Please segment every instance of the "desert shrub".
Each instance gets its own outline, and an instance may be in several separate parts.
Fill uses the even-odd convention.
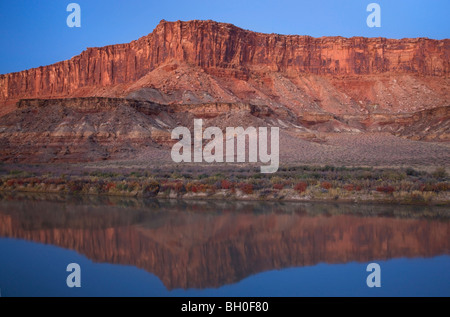
[[[107,182],[109,183],[106,183],[105,187],[105,191],[107,192],[111,189],[112,189],[116,188],[116,184],[112,182]]]
[[[447,174],[445,168],[441,167],[437,168],[436,169],[432,174],[433,177],[439,179],[443,179],[447,177]]]
[[[154,196],[155,196],[159,193],[160,189],[160,185],[157,181],[153,180],[144,186],[144,190],[143,190],[145,195]]]
[[[435,184],[435,190],[433,191],[439,192],[444,191],[448,191],[450,188],[450,184],[448,183],[439,183]]]
[[[197,191],[203,193],[207,192],[210,187],[211,186],[207,184],[203,184],[201,183],[197,185]]]
[[[415,189],[414,187],[415,187],[414,183],[407,181],[402,181],[397,187],[399,191],[404,191],[409,192]]]
[[[253,184],[245,183],[241,183],[239,186],[240,189],[246,194],[252,194],[253,192]]]
[[[344,189],[348,191],[353,191],[355,188],[356,187],[352,184],[347,184],[343,186]]]
[[[271,193],[272,195],[272,190],[270,189],[266,189],[262,190],[259,194],[261,198],[263,198],[269,196]],[[275,196],[276,198],[276,193]]]
[[[329,182],[325,182],[327,181],[321,183],[321,188],[325,189],[329,190],[328,189],[332,188],[332,184]]]
[[[191,182],[187,184],[186,185],[186,191],[189,191],[195,193],[204,193],[209,191],[210,192],[215,192],[216,188],[215,185],[206,184],[200,183],[195,183]]]
[[[425,202],[426,200],[422,193],[419,193],[415,192],[411,194],[411,201],[416,202]]]
[[[211,193],[215,193],[217,188],[216,187],[214,184],[207,184],[206,187],[206,191]]]
[[[283,184],[277,183],[279,184],[273,184],[273,188],[278,190],[282,190],[284,188],[284,184]]]
[[[407,168],[405,171],[406,175],[411,176],[419,176],[420,174],[421,173],[412,168]]]
[[[376,191],[381,192],[388,194],[393,193],[395,190],[395,188],[391,186],[380,186],[376,188]]]
[[[282,183],[284,180],[284,178],[278,176],[274,176],[270,178],[270,181],[273,185],[274,184]]]
[[[405,174],[399,172],[393,171],[387,171],[382,173],[382,178],[388,180],[397,181],[405,179]]]
[[[67,183],[67,186],[70,192],[75,193],[76,193],[80,192],[83,188],[83,183],[80,181],[74,180],[72,180]]]
[[[130,182],[128,191],[130,192],[134,190],[139,190],[141,186],[139,185],[141,184],[136,181],[132,181],[134,182]]]
[[[15,179],[8,179],[6,182],[6,186],[11,187],[15,186],[17,182],[17,180]]]
[[[132,171],[129,175],[130,177],[134,177],[138,178],[142,176],[140,172],[133,171],[133,173]]]
[[[212,185],[206,184],[200,184],[199,186],[199,190],[204,193],[210,190],[210,186]]]
[[[176,182],[172,184],[172,189],[178,193],[185,193],[186,191],[186,189],[183,183],[181,182]]]
[[[91,176],[105,178],[110,178],[119,176],[119,174],[111,172],[94,171],[89,174]]]
[[[196,183],[195,183],[190,182],[186,184],[186,191],[196,193],[198,192],[198,188]]]
[[[221,184],[221,188],[224,189],[229,189],[234,187],[232,182],[231,182],[227,180],[222,180]]]
[[[49,185],[57,185],[64,184],[67,182],[64,179],[60,178],[51,178],[47,179],[44,179],[43,182],[44,184]],[[76,181],[71,181],[74,182]]]
[[[432,192],[438,192],[445,191],[449,190],[449,184],[447,183],[441,183],[433,184],[430,183],[426,184],[422,184],[420,187],[420,189],[423,193],[423,191]]]
[[[27,183],[32,185],[33,187],[36,184],[41,182],[39,178],[35,177],[32,177],[24,179],[24,183]]]
[[[304,192],[304,190],[305,192],[308,185],[306,182],[301,182],[297,183],[294,187],[294,190],[298,191],[300,193]]]
[[[180,173],[174,172],[170,175],[170,178],[175,179],[182,179],[182,175],[178,174]]]
[[[128,189],[128,183],[124,182],[126,181],[121,181],[123,182],[116,184],[116,188],[121,191],[124,191]]]
[[[354,176],[357,179],[367,179],[371,180],[372,179],[376,179],[378,177],[375,172],[369,171],[362,171],[358,173]]]

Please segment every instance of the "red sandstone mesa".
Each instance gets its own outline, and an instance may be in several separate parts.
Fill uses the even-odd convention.
[[[13,104],[20,98],[40,98],[98,96],[123,97],[132,91],[144,87],[153,87],[159,90],[187,90],[181,78],[167,76],[169,82],[164,85],[159,83],[161,73],[144,77],[164,65],[169,65],[163,69],[171,75],[180,64],[186,64],[208,75],[207,83],[227,88],[220,78],[230,80],[231,96],[221,95],[216,87],[203,88],[218,102],[238,101],[250,101],[259,95],[263,99],[269,99],[274,103],[289,104],[291,99],[303,99],[293,104],[302,108],[317,104],[328,111],[331,106],[321,90],[328,89],[327,93],[333,95],[349,110],[361,104],[380,104],[379,109],[384,107],[381,97],[377,95],[381,85],[387,85],[384,75],[389,74],[398,79],[394,85],[412,84],[420,87],[423,83],[430,92],[424,94],[427,100],[433,96],[436,107],[448,103],[448,85],[450,40],[435,40],[423,38],[406,39],[325,37],[315,38],[308,36],[265,34],[248,31],[232,25],[210,21],[168,22],[162,20],[152,33],[128,44],[113,45],[99,48],[90,48],[69,60],[46,66],[0,76],[0,115],[13,109],[5,106]],[[388,99],[385,103],[401,104],[400,100]],[[277,77],[279,73],[289,82],[283,84]],[[327,76],[324,83],[316,76]],[[359,75],[366,78],[362,81],[358,80]],[[411,97],[415,107],[418,103]],[[198,73],[190,72],[194,78]],[[238,81],[251,84],[246,86]],[[342,94],[349,96],[348,101]]]
[[[280,126],[281,151],[286,162],[316,162],[325,158],[333,164],[353,164],[360,158],[359,164],[384,164],[386,156],[379,153],[391,153],[397,164],[448,164],[448,146],[408,142],[391,136],[406,138],[417,141],[446,142],[450,141],[450,40],[365,38],[321,37],[254,33],[228,24],[209,21],[170,22],[162,21],[152,33],[130,43],[88,49],[72,59],[47,66],[0,76],[0,160],[10,162],[78,162],[143,157],[161,161],[163,154],[155,156],[157,146],[171,144],[170,131],[178,125],[189,126],[195,118],[204,118],[208,126]],[[376,144],[384,148],[369,155]],[[341,133],[341,143],[331,138]],[[308,153],[309,157],[300,157],[298,153]],[[329,149],[338,151],[331,155]],[[354,149],[358,154],[349,155]]]

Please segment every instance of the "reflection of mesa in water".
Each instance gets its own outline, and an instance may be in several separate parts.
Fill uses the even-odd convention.
[[[400,257],[427,257],[449,253],[450,245],[448,235],[450,223],[445,215],[442,221],[420,218],[368,217],[352,214],[371,215],[388,212],[408,215],[415,209],[421,209],[420,215],[426,215],[430,212],[437,213],[443,210],[435,207],[387,206],[362,206],[319,204],[260,204],[256,202],[232,203],[187,202],[182,203],[130,200],[126,201],[139,207],[129,207],[79,202],[67,203],[25,200],[21,201],[0,201],[0,236],[20,238],[73,249],[95,261],[137,266],[157,275],[168,289],[217,287],[238,281],[252,274],[269,270],[300,266],[313,265],[321,262],[338,263],[379,260]],[[229,212],[240,209],[245,212]]]

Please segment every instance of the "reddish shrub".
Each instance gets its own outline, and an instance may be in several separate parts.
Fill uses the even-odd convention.
[[[348,191],[353,191],[355,188],[356,187],[352,184],[346,184],[348,185],[344,185],[343,188]]]
[[[294,187],[294,189],[300,193],[304,192],[306,189],[308,185],[308,184],[304,182],[301,182],[297,183]]]
[[[444,191],[448,191],[450,188],[450,184],[448,183],[438,183],[434,186],[435,188],[433,189],[437,192]]]
[[[178,193],[182,193],[186,192],[186,189],[183,183],[179,182],[175,182],[177,183],[174,183],[172,188]]]
[[[436,184],[425,184],[421,185],[420,190],[423,191],[435,191],[433,192],[447,191],[449,188],[449,184],[445,183],[438,183]]]
[[[111,189],[116,187],[116,184],[111,182],[109,183],[107,183],[105,187],[105,190],[108,191]]]
[[[274,184],[273,187],[274,189],[281,190],[285,187],[284,186],[283,184]]]
[[[196,184],[194,183],[189,182],[188,184],[187,182],[186,189],[189,192],[197,193],[198,189]]]
[[[15,179],[10,179],[6,181],[6,185],[9,187],[14,186],[17,182],[17,180]]]
[[[222,180],[221,184],[221,188],[224,189],[229,189],[234,187],[232,182],[231,182],[227,180]]]
[[[327,189],[327,190],[331,188],[332,188],[332,184],[328,182],[323,182],[322,181],[321,186],[323,189]]]
[[[376,188],[376,191],[386,193],[388,194],[394,192],[395,190],[395,188],[391,186],[381,186]]]
[[[239,186],[242,191],[246,194],[252,194],[253,192],[253,185],[251,184],[245,183],[241,183],[243,184],[239,184],[241,185]]]

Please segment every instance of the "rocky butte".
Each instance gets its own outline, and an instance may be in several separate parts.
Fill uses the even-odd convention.
[[[69,97],[102,95],[123,96],[142,87],[154,85],[151,77],[165,73],[175,73],[176,68],[186,67],[206,74],[209,80],[205,85],[221,79],[236,79],[230,83],[232,89],[227,96],[213,96],[216,101],[252,100],[258,96],[271,97],[273,103],[282,103],[292,95],[303,94],[302,102],[306,105],[310,103],[319,106],[325,101],[320,95],[339,96],[340,101],[348,99],[345,105],[350,108],[378,104],[383,108],[389,106],[399,106],[401,100],[394,102],[396,96],[385,103],[381,102],[381,97],[376,95],[379,85],[402,86],[407,81],[412,81],[412,89],[421,89],[420,84],[425,84],[431,91],[426,95],[438,97],[433,105],[443,105],[448,99],[448,86],[450,39],[434,40],[423,38],[406,39],[325,37],[315,38],[308,36],[264,34],[244,30],[233,25],[210,21],[168,22],[162,20],[152,33],[128,44],[113,45],[99,48],[90,48],[69,60],[46,66],[0,76],[0,101],[3,105],[10,101],[25,98]],[[171,86],[182,89],[183,83],[177,75],[167,84],[162,83],[154,88],[168,91]],[[358,84],[356,79],[361,76],[367,79]],[[215,87],[204,87],[204,91],[215,90]],[[199,74],[191,72],[194,82]],[[248,83],[239,89],[240,81]],[[164,65],[168,65],[156,73],[151,74]],[[429,81],[439,87],[427,85]],[[327,88],[332,90],[327,92],[319,90]],[[268,93],[279,91],[274,96]],[[223,88],[225,82],[219,82]]]
[[[23,146],[17,148],[15,142],[32,136],[46,143],[44,129],[51,136],[59,136],[63,125],[66,146],[75,135],[80,146],[80,135],[86,137],[84,120],[90,121],[88,135],[93,140],[108,140],[104,144],[112,145],[117,120],[108,122],[109,126],[106,132],[94,119],[79,114],[84,112],[72,105],[91,103],[88,107],[102,113],[99,117],[123,118],[122,112],[132,112],[132,116],[127,119],[132,127],[125,138],[139,139],[139,143],[165,143],[171,130],[181,122],[187,113],[194,117],[203,116],[229,126],[246,125],[259,126],[255,119],[266,125],[278,126],[300,138],[324,141],[320,133],[338,133],[385,132],[414,140],[445,141],[450,140],[449,75],[450,39],[436,40],[424,38],[407,39],[320,37],[255,33],[229,24],[210,21],[169,22],[162,20],[152,33],[130,43],[88,49],[71,59],[46,66],[0,76],[0,142],[4,150],[0,155],[3,160],[17,159],[26,160],[34,150]],[[156,104],[151,120],[138,109],[146,108],[138,105],[139,101]],[[61,106],[73,115],[57,112],[58,106],[45,110],[46,99],[58,99]],[[102,154],[84,157],[89,159],[114,157],[108,148],[99,150],[90,144],[89,148]],[[101,97],[111,99],[113,109],[121,109],[119,113],[107,114],[108,110],[97,105],[106,103]],[[38,127],[26,123],[50,115],[56,117],[51,125],[44,119]],[[58,148],[51,153],[68,152],[53,139],[51,143]],[[74,124],[78,125],[77,131],[69,131]],[[22,99],[45,99],[31,102]],[[131,104],[134,109],[122,110]],[[52,157],[46,154],[44,161]],[[116,150],[122,145],[114,144]],[[232,115],[242,112],[247,115]],[[82,101],[78,98],[91,98]],[[135,123],[145,121],[142,125]]]

